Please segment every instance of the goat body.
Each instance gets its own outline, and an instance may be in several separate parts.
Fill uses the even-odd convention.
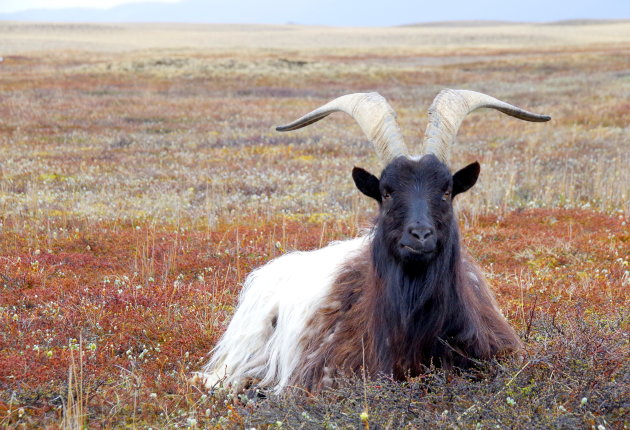
[[[457,189],[457,174],[452,178],[446,167],[433,156],[425,156],[420,161],[400,158],[387,167],[379,180],[361,169],[355,169],[355,181],[360,190],[379,201],[380,214],[372,234],[307,253],[291,253],[277,259],[252,273],[247,280],[235,315],[202,376],[207,386],[222,382],[238,389],[252,382],[279,392],[286,386],[297,386],[316,391],[330,384],[339,373],[358,372],[362,367],[370,374],[390,374],[399,379],[419,374],[424,366],[432,364],[463,367],[478,359],[487,359],[519,348],[521,342],[502,316],[480,273],[467,256],[462,257],[456,220],[452,214],[452,199],[443,200],[445,192],[454,195],[473,185],[466,184]],[[436,238],[430,246],[408,232],[424,223]],[[461,170],[478,170],[478,166]],[[390,196],[384,201],[380,195]]]

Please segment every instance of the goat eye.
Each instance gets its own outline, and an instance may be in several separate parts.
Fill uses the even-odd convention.
[[[387,192],[384,192],[382,196],[383,201],[384,200],[388,200],[391,199],[391,194]]]
[[[442,199],[442,200],[446,201],[447,200],[450,198],[451,192],[449,191],[447,191],[443,194]]]

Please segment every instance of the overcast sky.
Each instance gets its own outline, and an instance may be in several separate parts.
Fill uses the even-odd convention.
[[[278,0],[0,0],[0,14],[18,13],[14,15],[2,15],[0,19],[68,21],[138,21],[236,23],[259,23],[274,24],[295,23],[299,24],[388,26],[423,22],[457,20],[493,20],[546,22],[570,19],[630,19],[630,0],[528,0],[524,1],[492,0],[321,0],[314,1]],[[41,13],[23,12],[35,9],[56,9],[77,7],[107,9],[91,14],[80,11]],[[140,5],[149,2],[153,4]]]
[[[127,3],[140,3],[149,1],[153,2],[168,3],[176,3],[182,0],[2,0],[0,3],[0,12],[13,12],[22,11],[30,9],[55,9],[73,7],[87,7],[104,9]]]

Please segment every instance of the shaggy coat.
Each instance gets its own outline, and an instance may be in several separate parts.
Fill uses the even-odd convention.
[[[425,366],[466,367],[477,361],[518,350],[521,341],[502,315],[480,272],[461,248],[456,218],[453,214],[452,199],[475,185],[479,172],[479,163],[474,163],[451,175],[447,167],[433,155],[426,155],[420,159],[398,158],[387,166],[379,179],[359,167],[353,170],[353,177],[359,190],[379,203],[379,214],[372,232],[364,237],[334,244],[313,252],[288,254],[255,271],[248,277],[235,315],[204,371],[197,376],[208,386],[229,385],[236,391],[252,383],[278,392],[288,386],[297,386],[312,391],[317,391],[333,383],[335,376],[365,371],[370,375],[385,374],[399,379],[420,374]]]
[[[359,255],[344,264],[323,305],[307,324],[310,329],[300,339],[303,358],[289,384],[316,391],[330,384],[339,372],[357,373],[363,368],[371,375],[379,374],[390,375],[399,380],[419,374],[428,365],[467,367],[477,360],[489,359],[496,355],[516,351],[520,346],[520,341],[503,316],[477,268],[468,258],[458,259],[460,251],[456,245],[451,244],[446,251],[448,264],[443,267],[434,266],[419,277],[411,276],[399,267],[380,277],[373,262],[379,253],[370,245]]]
[[[476,162],[451,177],[445,166],[432,156],[426,156],[418,161],[400,158],[385,169],[380,181],[362,169],[355,168],[353,175],[359,189],[380,203],[380,212],[371,244],[357,256],[344,263],[323,305],[307,324],[310,329],[301,338],[302,358],[290,383],[316,391],[331,383],[338,372],[356,372],[363,368],[370,374],[386,374],[398,379],[418,375],[424,367],[433,364],[448,367],[466,367],[480,359],[487,359],[520,348],[520,341],[501,313],[490,291],[478,270],[467,255],[462,255],[457,224],[452,209],[452,197],[470,188],[477,179],[479,167]],[[411,230],[424,232],[425,237],[408,234]],[[425,253],[408,252],[410,247]]]

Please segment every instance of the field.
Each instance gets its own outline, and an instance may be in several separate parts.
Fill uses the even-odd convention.
[[[458,24],[377,29],[331,29],[299,26],[93,25],[0,23],[0,284],[0,425],[9,428],[414,428],[628,428],[630,403],[629,317],[630,293],[630,21],[557,23],[552,25]],[[523,362],[508,359],[467,372],[446,373],[436,368],[406,383],[349,379],[323,395],[253,399],[223,394],[210,396],[188,383],[228,323],[248,271],[287,251],[311,249],[359,234],[376,214],[376,206],[354,188],[349,172],[356,164],[378,173],[376,154],[352,120],[340,113],[302,131],[280,134],[272,129],[348,92],[379,91],[393,105],[408,145],[418,151],[431,99],[444,87],[478,90],[553,118],[549,124],[526,123],[489,111],[474,113],[462,125],[450,164],[456,169],[478,159],[483,169],[477,186],[460,198],[458,210],[464,244],[485,271],[504,312],[527,346]]]

